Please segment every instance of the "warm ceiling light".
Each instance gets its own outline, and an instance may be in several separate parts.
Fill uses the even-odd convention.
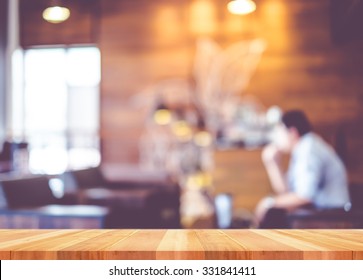
[[[233,14],[241,15],[245,15],[254,12],[256,9],[256,4],[251,0],[234,0],[230,2],[229,2],[227,8],[228,6],[228,10]]]
[[[170,123],[172,118],[172,114],[171,114],[170,110],[166,109],[159,109],[154,113],[154,117],[153,117],[155,122],[160,125],[166,125]]]
[[[207,173],[209,172],[202,171],[200,171],[196,173],[189,176],[188,177],[186,183],[187,188],[192,190],[193,189],[199,189],[212,186],[213,180],[211,174]]]
[[[197,146],[203,147],[207,147],[211,145],[213,140],[212,137],[212,135],[207,131],[200,131],[196,133],[194,137],[194,141]]]
[[[186,142],[192,139],[192,130],[188,123],[187,122],[183,120],[179,120],[172,124],[172,129],[173,133],[177,136],[179,140]]]
[[[160,125],[166,125],[170,123],[172,119],[172,113],[170,109],[161,101],[158,101],[158,104],[154,112],[153,116],[154,122]]]
[[[43,12],[43,19],[51,23],[60,23],[66,20],[70,17],[70,11],[68,8],[59,6],[54,6],[46,8]]]

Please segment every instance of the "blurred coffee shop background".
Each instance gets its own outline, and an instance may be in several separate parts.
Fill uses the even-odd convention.
[[[358,196],[363,190],[362,112],[363,104],[363,0],[311,0],[108,0],[0,0],[0,169],[1,192],[0,228],[247,228],[257,201],[272,192],[261,159],[261,148],[270,141],[271,131],[284,110],[299,108],[305,111],[319,134],[333,146],[345,162],[351,182]],[[357,220],[362,200],[352,199],[353,208],[331,213],[305,213],[291,223],[292,227],[359,227]]]

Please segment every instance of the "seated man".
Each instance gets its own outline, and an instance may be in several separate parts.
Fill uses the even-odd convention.
[[[258,205],[256,209],[256,219],[260,227],[269,227],[264,225],[268,216],[272,219],[280,220],[272,215],[266,215],[271,208],[276,209],[291,210],[308,205],[319,208],[343,208],[346,203],[349,202],[349,196],[346,171],[342,162],[333,149],[321,138],[313,132],[310,124],[307,118],[303,112],[298,110],[286,112],[282,117],[281,123],[277,128],[277,138],[275,142],[265,147],[262,153],[263,162],[265,166],[273,189],[276,195],[272,197],[268,197],[262,200]],[[287,174],[285,175],[281,167],[281,157],[282,153],[290,153],[291,156]],[[272,227],[280,227],[280,224],[274,224],[274,221],[268,221],[268,225]]]

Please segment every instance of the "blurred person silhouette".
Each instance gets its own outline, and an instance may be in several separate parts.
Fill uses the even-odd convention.
[[[346,170],[343,163],[331,146],[320,137],[312,131],[312,127],[304,112],[297,110],[292,110],[284,113],[279,124],[276,128],[276,140],[264,148],[262,154],[262,159],[275,195],[262,199],[258,204],[255,212],[256,218],[256,222],[260,228],[285,228],[289,226],[286,217],[287,212],[298,208],[311,207],[320,209],[343,208],[345,204],[349,202],[349,195]],[[285,174],[282,167],[281,160],[283,153],[291,154],[287,173]]]

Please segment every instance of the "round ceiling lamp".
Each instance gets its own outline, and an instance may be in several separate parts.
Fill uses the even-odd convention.
[[[153,117],[154,121],[159,125],[166,125],[171,123],[172,119],[172,113],[170,109],[163,103],[164,102],[160,100],[159,99],[158,104],[154,112]]]
[[[178,120],[172,124],[172,131],[177,138],[181,141],[184,142],[188,142],[192,137],[192,129],[188,123],[184,120]]]
[[[197,146],[203,147],[207,147],[211,145],[213,141],[212,136],[208,131],[200,131],[196,133],[194,137],[194,141]]]
[[[53,6],[46,8],[43,12],[43,19],[51,23],[59,23],[63,22],[69,18],[70,16],[70,11],[68,8],[59,6]]]
[[[256,9],[256,4],[251,0],[233,0],[228,3],[227,7],[230,13],[231,12],[232,14],[241,15],[245,15],[254,12]]]

